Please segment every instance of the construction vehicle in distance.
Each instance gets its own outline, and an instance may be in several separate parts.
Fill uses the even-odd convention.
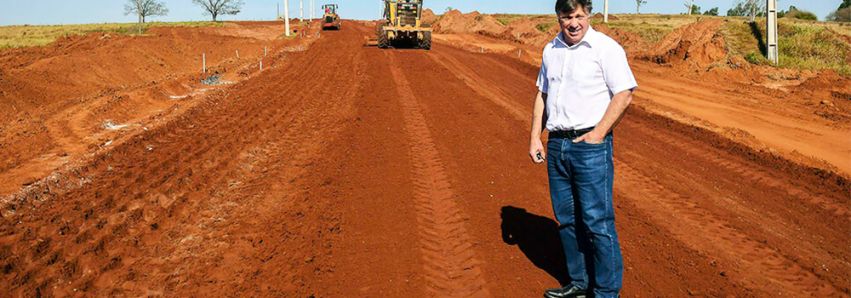
[[[428,50],[431,48],[432,40],[431,41],[432,29],[421,23],[423,0],[384,0],[384,11],[383,20],[379,21],[376,29],[377,33],[377,45],[381,48],[404,46],[413,46]]]
[[[331,30],[329,29],[340,30],[342,21],[337,13],[338,4],[326,4],[322,6],[324,13],[322,19],[322,26],[323,30]]]

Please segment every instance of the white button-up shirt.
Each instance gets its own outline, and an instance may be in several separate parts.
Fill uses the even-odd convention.
[[[597,125],[601,120],[614,94],[636,88],[637,84],[628,63],[625,51],[616,41],[590,27],[581,42],[569,47],[564,41],[561,33],[544,47],[543,59],[537,82],[538,89],[547,95],[545,110],[547,130],[552,131],[589,128]]]

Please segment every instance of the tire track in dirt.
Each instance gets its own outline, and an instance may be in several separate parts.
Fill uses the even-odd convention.
[[[743,264],[740,269],[749,277],[751,283],[757,283],[756,288],[768,289],[766,288],[781,289],[785,292],[805,295],[814,294],[821,296],[837,296],[841,293],[830,284],[825,282],[808,270],[769,247],[754,240],[703,209],[687,197],[666,188],[662,183],[642,173],[627,163],[616,159],[619,175],[618,188],[630,190],[625,198],[635,201],[637,206],[656,218],[656,222],[664,225],[684,242],[694,246],[699,250],[702,248],[722,254],[726,254],[728,259],[739,259]],[[666,213],[655,212],[659,209],[667,210],[671,213],[677,214],[676,218],[667,217]]]
[[[487,88],[485,84],[480,83],[484,81],[476,72],[454,57],[447,55],[442,52],[430,52],[427,56],[433,61],[447,69],[474,91],[481,96],[490,100],[494,103],[502,107],[515,118],[519,120],[528,120],[530,114],[525,110],[530,109],[520,105],[514,100],[503,92],[497,87],[491,88]]]
[[[649,115],[641,108],[633,111],[617,135],[625,142],[627,150],[618,151],[619,160],[628,162],[645,175],[652,177],[671,191],[682,194],[706,211],[753,240],[771,248],[788,260],[792,260],[824,281],[848,294],[848,275],[834,272],[848,272],[849,264],[847,233],[851,227],[851,221],[822,207],[812,205],[788,193],[804,193],[829,202],[847,200],[845,193],[847,183],[832,176],[825,176],[808,168],[801,168],[765,153],[753,152],[709,132],[695,131],[694,127],[678,125],[659,116]],[[764,173],[785,183],[777,186],[768,186],[748,175],[728,169],[723,163],[729,163],[735,167]],[[666,162],[658,162],[663,155]],[[743,275],[742,280],[753,279]]]
[[[650,188],[660,187],[667,190],[657,195],[683,194],[672,199],[692,202],[691,211],[698,212],[688,217],[690,223],[699,223],[705,220],[713,221],[726,230],[711,230],[729,238],[760,247],[755,253],[746,255],[752,260],[758,260],[763,254],[770,255],[774,263],[782,264],[760,268],[773,268],[772,279],[764,277],[765,273],[758,270],[751,270],[735,275],[731,281],[746,284],[748,289],[775,294],[778,283],[795,280],[788,293],[830,293],[839,297],[848,289],[839,287],[845,279],[840,272],[846,272],[847,262],[841,250],[842,244],[829,242],[839,240],[833,235],[829,235],[830,224],[802,224],[820,216],[810,214],[795,206],[800,202],[823,209],[827,212],[805,206],[804,210],[818,211],[820,215],[830,216],[827,223],[847,223],[847,208],[831,192],[837,191],[832,181],[825,181],[827,188],[821,188],[811,180],[819,175],[791,166],[775,165],[771,159],[749,151],[730,147],[713,139],[710,132],[695,132],[693,127],[671,131],[652,116],[644,112],[631,115],[617,133],[625,143],[616,152],[622,162],[624,156],[636,165],[635,172],[655,180],[642,182]],[[490,66],[469,57],[471,61],[464,59],[468,53],[454,53],[455,61],[442,57],[450,54],[433,52],[429,55],[435,63],[443,66],[478,94],[492,101],[517,120],[525,120],[522,105],[513,110],[509,105],[498,101],[518,101],[517,96],[500,98],[500,93],[511,94],[511,89],[500,92],[483,92],[479,90],[496,90],[504,88],[506,82],[483,71]],[[704,234],[700,226],[670,224],[672,220],[678,220],[679,212],[669,212],[675,216],[659,217],[659,210],[666,210],[646,201],[636,200],[632,203],[650,216],[652,222],[675,235]],[[717,241],[708,236],[715,233],[710,232],[698,240],[683,237],[679,242],[705,253],[710,260],[720,257],[737,265],[738,253],[747,251],[752,247],[740,248],[733,246],[736,242],[725,240],[728,250],[706,249],[703,243]],[[681,161],[667,166],[659,160],[667,154],[676,154],[674,160],[687,156],[685,164]],[[685,197],[684,187],[698,187],[699,197]],[[647,143],[671,144],[664,150],[648,150]],[[636,184],[625,187],[620,182],[616,182],[619,193],[629,194]],[[761,197],[749,201],[747,197],[761,194],[746,187],[765,190]],[[789,274],[806,273],[803,277],[784,275]],[[786,195],[794,196],[794,200],[783,200]],[[734,239],[727,235],[731,231],[736,232]],[[512,76],[514,72],[504,72],[504,76]],[[678,182],[665,179],[686,179]],[[779,171],[772,175],[768,169]],[[652,163],[638,167],[643,162]],[[685,280],[696,278],[685,276]]]
[[[97,183],[68,193],[64,202],[46,201],[43,210],[37,206],[20,217],[26,226],[17,228],[5,219],[0,229],[0,251],[8,272],[1,281],[17,293],[70,295],[78,291],[103,294],[158,294],[186,291],[221,291],[221,286],[210,282],[257,276],[261,272],[218,271],[223,261],[230,271],[245,268],[247,264],[279,272],[260,274],[268,280],[254,280],[257,290],[272,291],[258,284],[270,285],[268,279],[290,278],[290,273],[279,271],[289,269],[278,261],[264,265],[271,257],[250,253],[238,259],[232,251],[246,251],[246,238],[267,239],[266,243],[276,242],[270,232],[293,235],[300,227],[282,228],[276,224],[290,221],[278,217],[289,212],[275,212],[301,202],[293,202],[294,198],[305,191],[297,186],[324,144],[323,139],[333,138],[351,105],[351,95],[359,86],[356,79],[341,90],[324,85],[323,76],[331,76],[320,63],[330,63],[332,43],[316,51],[330,57],[309,57],[314,54],[298,54],[295,71],[277,70],[237,86],[233,92],[224,92],[170,124],[132,140],[88,166],[86,170],[96,174]],[[359,56],[346,56],[346,78],[357,78],[363,63]],[[232,292],[246,286],[239,280],[233,280]],[[286,239],[273,248],[287,250]],[[307,77],[314,78],[306,84],[293,84]],[[326,109],[328,102],[338,103],[337,109]],[[38,254],[25,253],[29,247],[37,247]],[[56,204],[74,206],[71,211]],[[61,232],[59,236],[51,236],[55,228]],[[315,94],[325,101],[311,100]],[[278,283],[272,290],[287,283]]]
[[[404,114],[404,128],[409,137],[411,150],[409,154],[413,164],[414,204],[417,211],[418,229],[420,233],[427,285],[427,290],[431,296],[446,297],[486,297],[490,296],[477,259],[471,239],[467,232],[465,225],[466,217],[454,199],[454,194],[447,175],[421,109],[406,77],[398,66],[398,60],[393,52],[389,51],[385,53],[390,65],[390,71],[398,91],[399,102]]]
[[[348,84],[340,82],[344,89],[335,89],[321,83],[331,74],[322,71],[325,67],[310,65],[281,77],[265,76],[269,89],[282,89],[276,94],[290,94],[295,104],[283,105],[275,98],[242,99],[245,100],[271,102],[273,108],[262,104],[270,111],[260,114],[247,113],[243,119],[251,119],[245,128],[270,143],[256,145],[234,145],[245,148],[234,161],[216,172],[226,171],[216,184],[224,186],[211,190],[214,194],[207,206],[198,206],[192,213],[221,215],[209,219],[201,218],[197,229],[194,233],[202,236],[179,246],[173,254],[190,258],[192,265],[181,266],[179,270],[199,275],[190,275],[191,285],[180,285],[184,289],[203,289],[210,286],[199,281],[209,278],[197,267],[212,263],[225,262],[223,266],[245,270],[251,267],[257,268],[235,275],[246,280],[235,280],[227,287],[233,291],[251,285],[254,291],[269,292],[268,288],[253,288],[273,280],[294,278],[293,283],[305,285],[293,274],[303,269],[291,270],[273,261],[289,254],[311,253],[315,248],[294,249],[289,239],[299,230],[308,227],[280,217],[284,214],[295,217],[302,217],[299,198],[307,197],[306,188],[297,187],[304,184],[305,174],[324,147],[324,142],[333,138],[350,106],[350,97],[359,84],[355,82]],[[245,248],[243,244],[228,239],[237,234],[243,239],[260,239],[259,243],[252,244],[258,252],[237,259],[225,251]],[[346,78],[358,78],[354,75],[363,66],[358,55],[345,62],[353,73],[344,72]],[[285,84],[299,77],[313,77],[309,84]],[[251,229],[246,231],[244,225],[235,223],[248,223],[252,226],[266,226],[266,231]],[[267,235],[271,231],[288,236],[281,240]],[[199,251],[210,251],[201,257],[190,257]],[[328,103],[335,103],[335,109],[324,109]],[[321,97],[323,101],[311,100],[313,96]],[[297,292],[308,291],[304,286]],[[279,83],[268,84],[273,79]],[[211,245],[215,249],[204,249]],[[261,90],[261,94],[271,94]],[[206,290],[216,291],[214,287]]]
[[[164,128],[164,132],[157,131],[148,143],[158,158],[154,159],[144,150],[136,149],[146,144],[134,144],[120,148],[110,155],[116,157],[104,159],[108,173],[101,173],[97,185],[90,189],[83,189],[70,195],[85,198],[94,192],[92,207],[84,211],[83,218],[95,224],[79,224],[80,232],[74,243],[81,245],[93,242],[94,246],[81,249],[75,245],[66,246],[65,259],[81,260],[87,264],[100,264],[99,259],[108,258],[110,270],[98,270],[96,275],[66,276],[67,280],[77,277],[84,280],[73,289],[84,291],[105,286],[96,284],[98,279],[110,279],[111,271],[124,267],[123,263],[133,263],[127,257],[134,254],[113,254],[105,252],[131,238],[138,242],[142,235],[138,225],[139,221],[138,214],[165,214],[165,216],[146,216],[158,229],[167,228],[168,218],[174,216],[186,221],[189,216],[188,211],[195,212],[201,206],[197,200],[187,199],[193,197],[198,198],[191,189],[198,190],[211,181],[213,186],[219,184],[220,179],[209,179],[218,174],[223,179],[228,175],[221,175],[238,155],[222,154],[228,149],[239,145],[235,138],[222,137],[233,131],[237,126],[233,125],[229,128],[216,127],[207,131],[200,144],[188,141],[190,135],[199,133],[195,124],[186,121]],[[192,170],[187,171],[179,169],[193,163],[192,159],[207,162],[215,161],[218,166],[208,174],[198,173],[207,177],[197,182],[191,182]],[[104,198],[99,193],[110,193],[112,189],[128,189],[134,198],[129,204],[118,206],[121,198],[111,194]],[[23,276],[38,275],[48,277],[44,283],[49,284],[49,274],[39,274],[39,267],[33,267]],[[143,179],[147,175],[138,171],[150,171],[163,174],[152,179]],[[219,117],[205,114],[195,120],[202,123]],[[188,236],[176,240],[179,247],[196,238]],[[193,230],[173,234],[191,235],[198,230]],[[58,292],[71,293],[69,288],[59,288]],[[202,148],[192,154],[184,153],[198,147]],[[163,212],[158,212],[157,208],[152,208],[151,204],[164,208]],[[142,193],[138,189],[150,189],[149,194]],[[42,243],[51,243],[51,237],[47,237]],[[158,251],[167,247],[157,246]],[[128,235],[128,229],[136,230]],[[170,259],[177,264],[181,260]],[[27,280],[18,280],[22,285]],[[133,151],[126,147],[137,147]],[[210,142],[211,138],[220,142]],[[35,292],[41,291],[40,285]],[[26,262],[15,266],[23,266]],[[129,157],[128,161],[121,160]]]
[[[739,163],[704,150],[694,150],[693,152],[699,157],[739,175],[741,177],[758,184],[781,191],[789,196],[811,205],[815,207],[820,208],[846,220],[851,220],[851,214],[847,205],[839,204],[821,197],[804,191],[799,188],[782,187],[790,184],[773,177],[768,173],[757,168]]]

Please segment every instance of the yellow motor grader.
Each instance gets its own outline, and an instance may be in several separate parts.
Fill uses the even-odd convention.
[[[398,47],[416,47],[427,50],[431,49],[432,41],[431,37],[432,33],[431,28],[421,23],[422,11],[423,9],[422,4],[423,0],[384,0],[384,7],[383,20],[379,21],[376,30],[377,39],[375,42],[377,46],[381,48]]]
[[[337,12],[338,4],[326,4],[322,6],[324,13],[322,19],[322,25],[323,30],[340,30],[342,22]]]

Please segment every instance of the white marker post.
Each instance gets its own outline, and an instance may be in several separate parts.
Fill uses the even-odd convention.
[[[205,75],[206,73],[206,54],[204,53],[202,53],[202,71]]]
[[[290,35],[290,24],[288,6],[288,0],[284,0],[284,8],[285,28],[285,34],[288,38]]]
[[[299,0],[299,5],[300,15],[299,19],[302,23],[303,22],[304,16],[303,4],[303,0]]]
[[[608,23],[608,0],[604,0],[604,18],[603,22],[606,23]]]
[[[239,59],[240,58],[239,51],[237,48],[236,53],[236,58]]]

